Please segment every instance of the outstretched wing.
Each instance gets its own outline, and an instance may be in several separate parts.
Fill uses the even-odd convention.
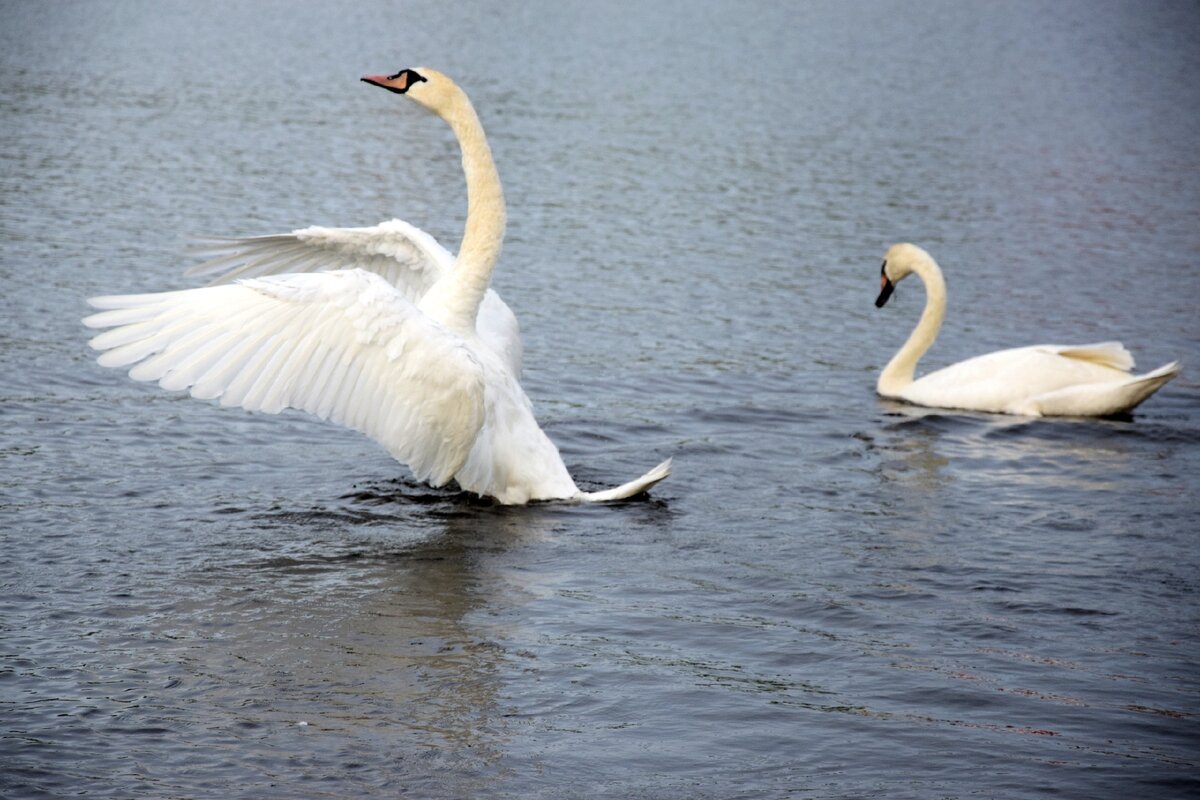
[[[429,234],[399,219],[394,219],[372,227],[346,228],[311,227],[282,234],[240,238],[213,238],[202,241],[189,249],[191,253],[209,259],[187,270],[188,275],[215,276],[209,286],[233,282],[238,279],[284,274],[359,269],[380,275],[415,306],[439,277],[453,269],[454,257]],[[518,323],[514,314],[494,290],[489,289],[480,308],[477,327],[484,342],[503,358],[515,375],[522,373],[522,351]]]
[[[402,292],[408,300],[416,304],[435,280],[453,267],[454,257],[427,233],[401,220],[394,219],[372,227],[346,228],[309,227],[284,234],[229,239],[215,238],[199,241],[189,252],[209,259],[187,270],[188,275],[216,276],[210,285],[232,282],[237,279],[279,274],[339,270],[358,268],[378,274]]]
[[[90,340],[103,366],[130,367],[131,378],[156,381],[170,391],[186,389],[196,398],[219,398],[222,404],[271,413],[294,407],[368,434],[411,468],[418,478],[441,486],[461,468],[483,423],[484,381],[482,368],[460,337],[425,316],[395,288],[377,275],[358,269],[244,280],[235,284],[152,294],[99,297],[88,301],[101,311],[83,320],[91,328],[112,328]]]

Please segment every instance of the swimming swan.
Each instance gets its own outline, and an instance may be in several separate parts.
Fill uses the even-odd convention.
[[[875,305],[882,308],[892,294],[896,283],[914,272],[923,280],[927,295],[925,310],[910,337],[883,370],[876,385],[879,395],[925,406],[1033,416],[1105,416],[1129,412],[1179,372],[1177,360],[1143,375],[1129,375],[1135,361],[1118,341],[1079,346],[1041,345],[1003,350],[966,360],[913,380],[917,362],[935,340],[945,315],[946,291],[941,269],[928,253],[915,245],[903,243],[888,248],[881,269],[881,290]]]
[[[322,232],[305,242],[304,231],[264,240],[235,240],[222,263],[209,263],[207,272],[231,265],[244,270],[236,282],[182,291],[91,298],[88,303],[101,311],[83,320],[91,328],[111,328],[90,340],[103,366],[128,367],[134,380],[155,380],[166,390],[188,390],[196,398],[219,398],[222,405],[275,414],[286,408],[300,409],[368,434],[422,479],[438,487],[454,479],[463,490],[515,505],[537,500],[609,501],[641,494],[670,474],[670,458],[636,480],[606,491],[582,492],[573,482],[556,447],[537,425],[530,402],[518,383],[519,354],[505,338],[515,332],[488,286],[503,238],[506,216],[501,186],[481,124],[466,94],[444,74],[423,68],[362,79],[408,97],[447,121],[459,140],[468,190],[468,221],[457,258],[446,266],[429,238],[409,226],[385,223],[370,233]],[[338,248],[356,268],[292,273],[293,266],[316,267]],[[503,335],[487,327],[489,302]],[[421,253],[394,256],[409,247]]]

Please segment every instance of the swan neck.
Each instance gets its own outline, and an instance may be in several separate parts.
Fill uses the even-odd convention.
[[[473,330],[479,307],[489,287],[491,276],[500,252],[506,225],[506,208],[499,176],[481,123],[466,94],[458,90],[456,100],[442,116],[450,126],[460,145],[468,199],[465,229],[453,269],[431,290],[442,307],[441,321],[456,329]]]
[[[917,364],[936,339],[944,318],[946,301],[946,289],[941,270],[931,257],[914,262],[912,269],[922,280],[926,293],[926,303],[918,323],[906,341],[884,369],[878,381],[878,393],[892,397],[913,382]]]

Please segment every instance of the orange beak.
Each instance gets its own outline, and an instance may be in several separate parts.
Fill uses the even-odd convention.
[[[362,81],[384,88],[396,93],[403,94],[416,83],[426,80],[411,69],[400,71],[393,75],[368,75],[361,77]]]

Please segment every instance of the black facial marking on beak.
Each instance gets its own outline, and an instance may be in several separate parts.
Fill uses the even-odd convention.
[[[887,263],[885,259],[881,267],[881,279],[880,284],[881,288],[880,293],[875,302],[875,306],[879,308],[883,307],[887,302],[891,296],[895,288],[894,284],[888,277],[886,273]]]
[[[427,79],[422,76],[414,70],[408,69],[403,69],[393,75],[388,76],[389,80],[397,80],[406,74],[408,75],[407,84],[409,87],[418,82],[426,82]]]

